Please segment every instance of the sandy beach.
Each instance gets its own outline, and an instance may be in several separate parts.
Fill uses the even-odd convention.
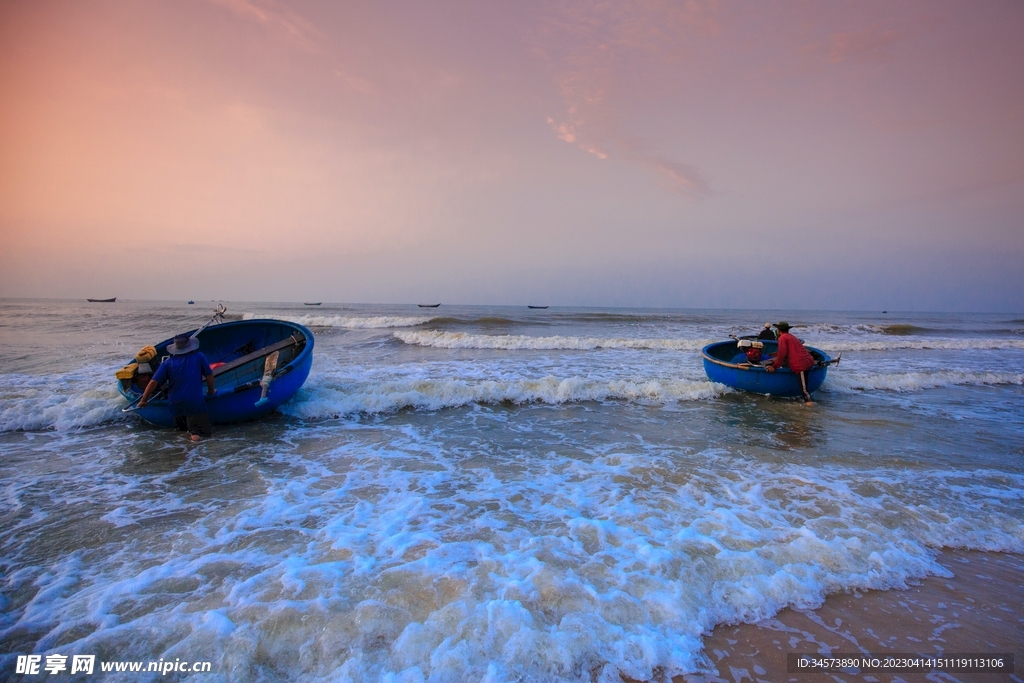
[[[958,551],[945,551],[939,559],[955,576],[927,578],[905,590],[857,592],[832,595],[816,611],[787,609],[774,618],[755,625],[745,624],[718,627],[705,642],[706,651],[718,674],[677,676],[676,683],[728,683],[826,680],[883,683],[899,681],[1021,681],[1024,652],[1024,555]],[[787,672],[787,653],[811,653],[862,652],[879,653],[1015,653],[1015,673],[850,673],[846,672],[793,674]]]

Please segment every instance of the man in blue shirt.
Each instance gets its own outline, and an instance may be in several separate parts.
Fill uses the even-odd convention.
[[[188,432],[192,441],[199,441],[201,437],[212,436],[208,412],[202,390],[202,380],[205,376],[208,396],[216,393],[213,372],[205,356],[198,351],[200,341],[185,334],[175,336],[174,342],[166,346],[170,357],[161,364],[145,389],[138,407],[145,407],[150,397],[164,381],[168,383],[168,400],[173,411],[176,426],[180,430]]]

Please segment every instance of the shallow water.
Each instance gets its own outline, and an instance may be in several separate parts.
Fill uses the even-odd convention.
[[[268,421],[225,427],[197,446],[122,413],[112,374],[141,347],[206,322],[202,304],[0,300],[0,610],[0,666],[7,676],[18,653],[97,654],[99,659],[211,660],[215,680],[619,680],[622,673],[644,681],[701,667],[703,634],[719,623],[762,619],[787,606],[814,607],[828,593],[856,588],[888,588],[946,570],[934,560],[940,547],[1024,552],[1024,323],[1019,315],[897,314],[830,312],[687,311],[381,306],[228,303],[230,317],[278,317],[310,325],[317,337],[312,374],[300,394]],[[698,352],[702,345],[784,316],[807,343],[842,358],[808,409],[800,402],[738,393],[707,381]]]

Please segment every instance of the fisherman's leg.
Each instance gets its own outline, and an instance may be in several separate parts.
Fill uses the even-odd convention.
[[[212,436],[212,430],[209,419],[209,413],[198,413],[200,414],[189,415],[187,419],[188,423],[188,430],[194,440],[198,440],[201,437],[208,437]]]
[[[174,419],[175,428],[180,431],[187,431],[189,430],[186,416],[175,416]]]
[[[798,373],[800,378],[801,388],[804,399],[807,404],[811,404],[811,399],[810,394],[808,390],[807,379],[807,371],[802,372]]]

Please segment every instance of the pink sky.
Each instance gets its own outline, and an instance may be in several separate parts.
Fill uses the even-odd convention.
[[[83,1],[14,0],[0,5],[0,296],[37,296],[522,304],[1024,311],[1024,2],[661,2],[371,3],[249,0]]]

